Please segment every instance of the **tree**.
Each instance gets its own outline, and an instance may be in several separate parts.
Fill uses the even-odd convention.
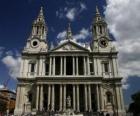
[[[139,116],[140,114],[140,91],[137,92],[131,96],[131,98],[133,101],[129,106],[128,112],[132,112],[134,116]]]
[[[6,112],[6,103],[2,101],[0,101],[0,112]]]

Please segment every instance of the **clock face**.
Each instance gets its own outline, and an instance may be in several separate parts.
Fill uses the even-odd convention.
[[[99,41],[99,45],[104,48],[107,47],[108,43],[108,40],[105,38],[101,38]]]
[[[31,41],[31,46],[35,48],[39,46],[39,40],[37,39],[35,39]]]

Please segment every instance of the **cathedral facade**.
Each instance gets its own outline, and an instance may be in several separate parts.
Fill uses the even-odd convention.
[[[118,60],[117,56],[118,52],[112,43],[112,40],[109,35],[107,27],[107,24],[100,14],[98,8],[96,8],[96,12],[94,20],[92,24],[92,40],[90,47],[83,46],[77,43],[73,38],[71,28],[68,24],[67,33],[65,39],[62,43],[52,49],[49,49],[47,39],[47,35],[48,29],[45,23],[45,20],[42,7],[37,18],[33,23],[31,33],[24,48],[22,52],[22,58],[20,70],[20,74],[18,78],[17,91],[16,102],[15,115],[21,115],[25,113],[31,113],[36,115],[40,112],[55,112],[59,113],[66,111],[68,107],[72,109],[75,113],[89,114],[101,112],[105,114],[109,113],[111,115],[116,114],[116,116],[124,116],[125,113],[123,97],[121,80],[123,78],[119,75],[118,68]],[[68,100],[69,106],[67,103]]]

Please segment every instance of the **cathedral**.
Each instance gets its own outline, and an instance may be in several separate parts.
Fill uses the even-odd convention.
[[[117,56],[118,52],[113,44],[112,38],[110,36],[107,28],[107,24],[96,7],[96,12],[95,17],[92,23],[91,28],[92,35],[91,37],[92,41],[89,46],[83,46],[76,42],[73,36],[70,24],[68,25],[66,33],[65,40],[55,47],[50,49],[47,40],[48,29],[45,22],[45,18],[43,12],[43,8],[41,8],[38,17],[33,21],[31,33],[24,48],[22,52],[22,57],[20,69],[20,74],[18,78],[16,101],[16,104],[14,113],[16,116],[20,116],[23,114],[32,113],[30,114],[36,115],[40,114],[44,112],[49,115],[49,114],[53,114],[55,116],[55,113],[60,114],[64,112],[69,108],[76,114],[81,114],[84,116],[95,116],[101,113],[106,115],[106,114],[118,116],[125,116],[125,113],[123,97],[122,86],[121,82],[122,78],[119,74],[118,69],[118,58]]]

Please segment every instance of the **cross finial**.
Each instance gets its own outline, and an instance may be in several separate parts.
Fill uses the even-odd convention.
[[[96,8],[96,14],[100,14],[98,7],[97,5]]]

